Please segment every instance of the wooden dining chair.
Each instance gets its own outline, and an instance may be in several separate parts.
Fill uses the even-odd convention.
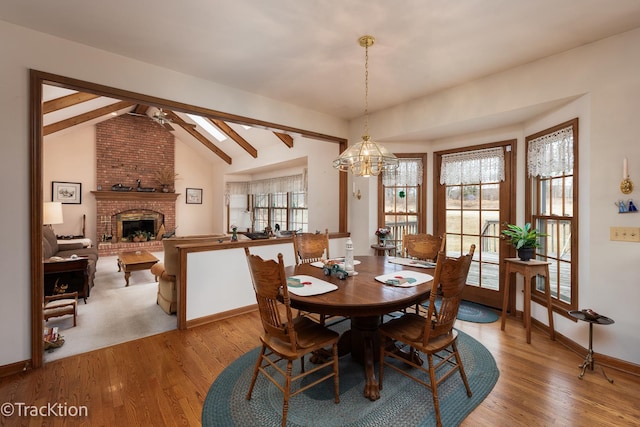
[[[262,347],[254,369],[252,380],[246,397],[249,401],[259,373],[261,373],[283,392],[282,426],[286,426],[286,420],[290,398],[323,381],[334,378],[334,403],[339,403],[338,343],[339,334],[304,316],[293,317],[291,309],[282,253],[278,253],[278,262],[271,260],[264,260],[258,256],[250,254],[248,248],[245,248],[249,268],[264,331],[260,338]],[[311,370],[305,371],[304,360],[305,355],[330,346],[332,356],[330,360],[314,365]],[[327,367],[332,367],[332,371],[291,393],[291,383]],[[301,363],[301,373],[293,374],[293,362],[298,359]],[[280,362],[286,359],[286,369]],[[278,379],[284,379],[283,385]]]
[[[445,239],[446,238],[425,233],[420,233],[416,234],[407,234],[403,235],[402,242],[401,256],[404,257],[415,258],[421,260],[426,260],[434,262],[437,260],[438,253],[445,251]]]
[[[379,390],[383,389],[383,375],[385,365],[429,388],[432,394],[437,425],[442,426],[438,394],[438,385],[454,373],[459,372],[469,397],[472,395],[457,346],[458,333],[454,326],[460,305],[462,292],[464,288],[475,248],[472,244],[469,253],[458,258],[448,258],[444,252],[440,252],[437,259],[435,273],[426,317],[412,312],[383,324],[379,329],[381,337],[379,372]],[[441,301],[440,309],[436,312],[436,295],[439,288]],[[427,367],[423,367],[419,352],[427,357]],[[409,355],[396,346],[396,342],[409,349]],[[408,364],[414,369],[403,370],[403,364]],[[391,358],[403,363],[390,363]],[[436,369],[439,375],[436,379]]]
[[[296,265],[315,262],[329,259],[329,240],[328,229],[325,229],[324,234],[304,233],[299,234],[294,232],[293,238],[294,250],[296,258]],[[299,315],[310,316],[321,324],[325,325],[328,316],[324,315],[318,315],[313,313],[299,312]]]
[[[304,263],[309,263],[319,261],[322,259],[329,259],[329,244],[328,229],[325,229],[324,234],[304,233],[294,233],[293,238],[294,250],[296,257],[296,265]]]
[[[404,234],[402,238],[402,242],[401,257],[408,258],[412,258],[425,261],[436,262],[439,252],[444,252],[445,250],[446,238],[424,233],[419,233],[415,234]],[[417,304],[414,308],[415,312],[419,312],[421,308],[421,304]],[[407,312],[406,308],[403,312]]]

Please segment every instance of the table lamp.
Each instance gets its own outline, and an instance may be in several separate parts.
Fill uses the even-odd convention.
[[[43,224],[48,225],[52,228],[52,224],[59,224],[63,223],[62,202],[43,202]]]

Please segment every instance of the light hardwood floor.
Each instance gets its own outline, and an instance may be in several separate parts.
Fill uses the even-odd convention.
[[[1,403],[86,405],[89,417],[79,419],[0,416],[0,425],[95,425],[144,426],[181,425],[200,426],[202,405],[210,386],[219,373],[236,358],[259,344],[260,322],[256,312],[183,331],[173,331],[48,363],[45,367],[0,379]],[[525,331],[520,321],[509,317],[506,332],[500,331],[500,321],[490,324],[477,324],[458,321],[456,326],[484,344],[492,352],[500,371],[498,382],[490,394],[463,422],[463,426],[624,426],[640,425],[640,377],[607,368],[607,374],[614,379],[613,385],[607,382],[600,370],[587,371],[583,380],[577,378],[583,357],[551,339],[543,332],[533,327],[531,344],[526,344]]]

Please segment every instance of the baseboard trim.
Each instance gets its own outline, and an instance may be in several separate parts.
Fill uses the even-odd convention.
[[[16,362],[11,364],[0,366],[0,377],[4,377],[8,376],[29,370],[32,368],[31,360],[23,360],[25,361]]]
[[[251,305],[211,315],[189,320],[186,321],[186,328],[190,328],[211,323],[221,320],[226,319],[250,312],[256,311],[258,308],[257,304]]]
[[[595,352],[594,353],[594,359],[596,363],[606,367],[634,375],[640,377],[640,365]],[[567,337],[555,331],[555,339],[560,343],[580,356],[583,361],[589,349],[583,347]],[[549,330],[548,325],[545,324],[534,318],[532,318],[532,325],[548,334]]]

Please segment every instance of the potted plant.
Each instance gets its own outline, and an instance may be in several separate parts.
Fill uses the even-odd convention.
[[[177,178],[178,180],[178,174],[174,172],[174,170],[170,167],[166,167],[162,169],[155,172],[155,179],[161,187],[161,192],[174,192],[173,186]]]
[[[511,224],[507,224],[507,229],[501,232],[503,235],[510,239],[510,243],[516,248],[519,258],[524,261],[530,260],[533,256],[535,248],[540,247],[538,239],[547,235],[539,232],[532,227],[530,223],[526,223],[523,227]]]

